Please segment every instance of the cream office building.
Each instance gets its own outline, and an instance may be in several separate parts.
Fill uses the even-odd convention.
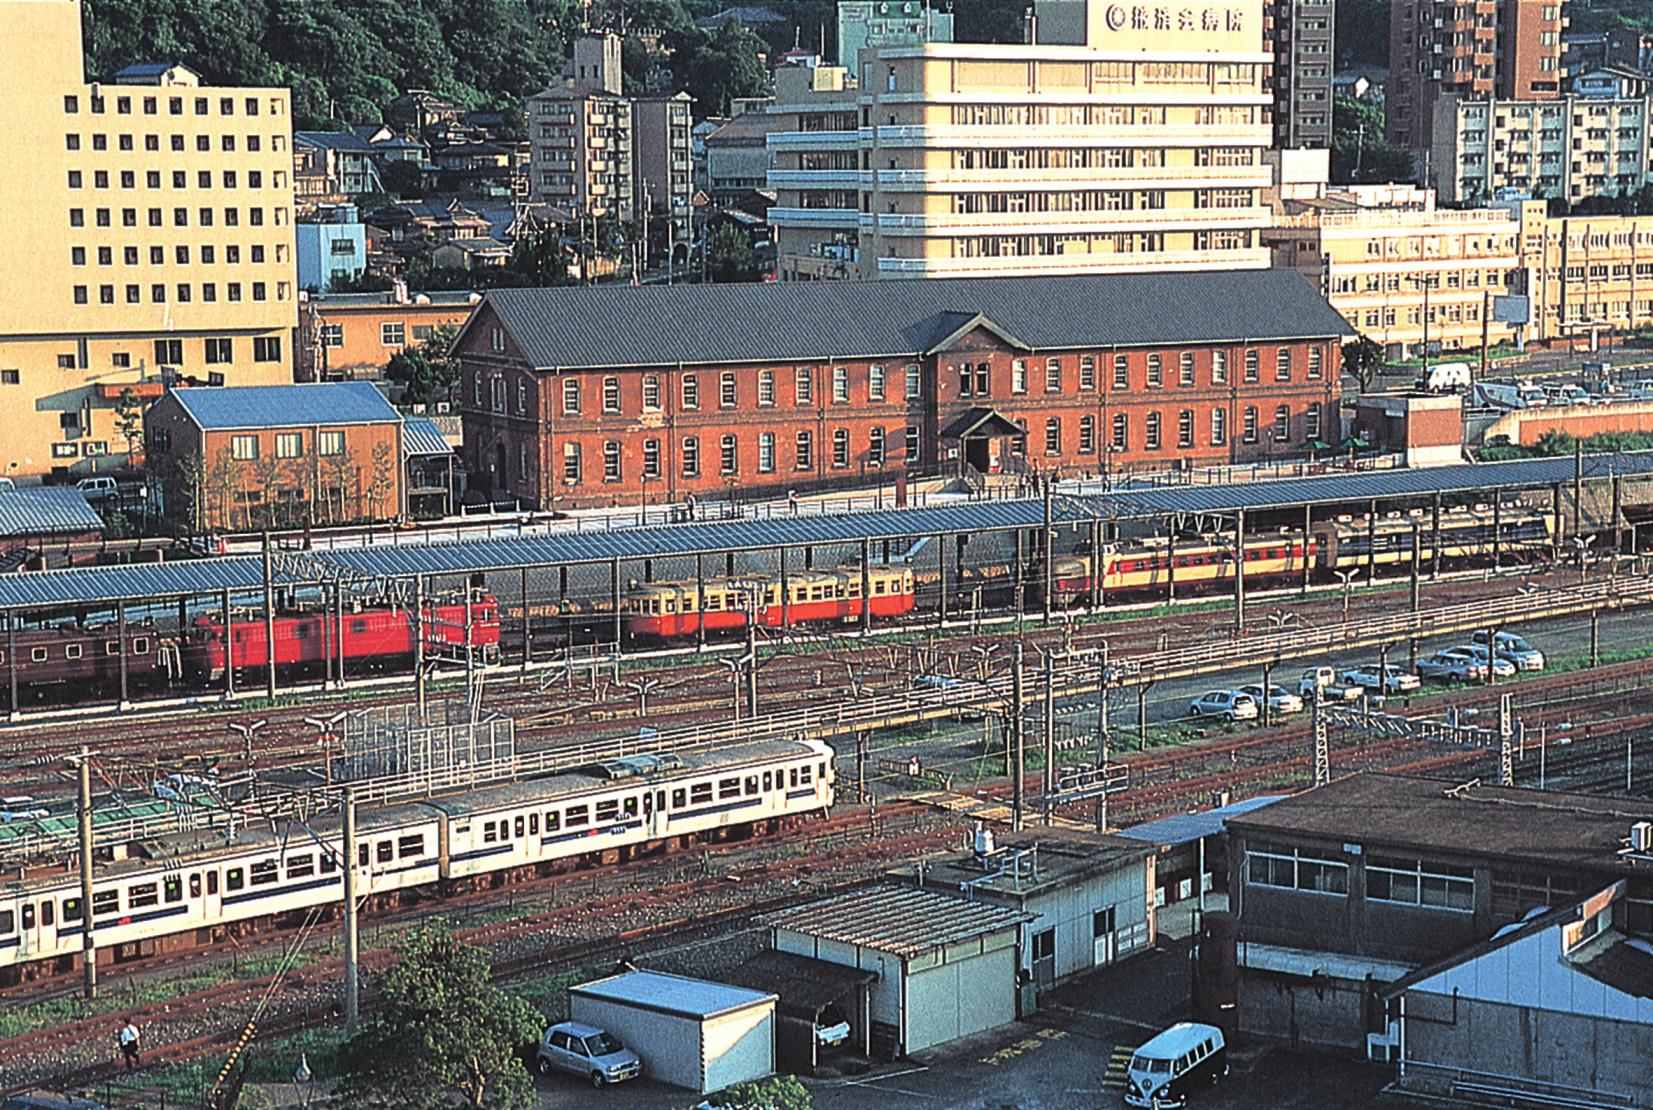
[[[291,381],[291,336],[295,326],[290,99],[287,89],[201,87],[195,75],[179,66],[131,76],[144,84],[89,84],[82,75],[82,5],[76,0],[0,0],[0,126],[17,156],[0,162],[0,236],[10,260],[0,271],[0,472],[12,477],[73,476],[109,466],[128,446],[115,429],[115,400],[128,385],[147,396],[159,395],[162,367],[198,380],[240,385]]]
[[[1259,195],[1270,179],[1261,154],[1271,145],[1262,10],[1259,0],[1199,4],[1105,3],[1094,0],[1039,0],[1033,44],[1001,45],[935,42],[862,50],[854,69],[781,87],[775,110],[797,121],[797,129],[769,136],[777,201],[768,218],[777,231],[782,279],[848,276],[887,278],[1078,273],[1102,270],[1262,268],[1270,262],[1259,236],[1269,217]]]

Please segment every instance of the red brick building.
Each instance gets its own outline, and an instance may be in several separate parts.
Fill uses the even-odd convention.
[[[501,290],[489,293],[462,332],[464,449],[473,484],[549,507],[851,485],[878,475],[1025,469],[1067,476],[1285,457],[1336,437],[1341,342],[1350,331],[1341,317],[1294,271],[857,282]]]

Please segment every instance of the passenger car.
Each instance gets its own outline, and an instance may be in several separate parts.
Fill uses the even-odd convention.
[[[635,1053],[624,1047],[616,1037],[596,1027],[574,1022],[564,1022],[552,1026],[545,1032],[536,1054],[536,1066],[541,1075],[547,1075],[556,1070],[586,1076],[594,1088],[636,1077],[641,1073],[641,1061]]]
[[[1421,687],[1421,681],[1417,675],[1403,671],[1394,665],[1388,665],[1380,669],[1377,663],[1367,663],[1344,671],[1341,678],[1344,682],[1358,685],[1372,690],[1390,694],[1414,691]]]
[[[1514,659],[1505,651],[1499,649],[1493,661],[1493,672],[1495,677],[1513,677],[1519,668]],[[1489,653],[1484,644],[1462,645],[1450,650],[1460,650],[1468,653],[1484,665],[1487,661]]]
[[[1507,632],[1496,633],[1498,655],[1511,661],[1521,670],[1532,671],[1543,670],[1547,663],[1544,653],[1522,637],[1516,634]],[[1488,634],[1484,631],[1477,631],[1471,635],[1471,644],[1485,647]]]
[[[1316,689],[1320,689],[1324,702],[1358,701],[1365,693],[1365,688],[1357,684],[1341,682],[1334,667],[1322,665],[1305,670],[1299,684],[1299,694],[1306,701],[1312,701]]]
[[[1450,681],[1478,682],[1484,680],[1486,672],[1484,662],[1462,648],[1449,648],[1437,651],[1431,655],[1419,659],[1417,665],[1418,674],[1422,677]]]
[[[814,1029],[817,1042],[821,1047],[834,1047],[846,1041],[851,1033],[851,1026],[840,1010],[835,1006],[828,1005],[817,1017]]]
[[[1259,704],[1251,695],[1235,690],[1206,692],[1189,703],[1189,715],[1195,717],[1218,717],[1231,721],[1254,719],[1259,716]]]
[[[1180,1021],[1137,1048],[1128,1066],[1124,1100],[1129,1106],[1170,1110],[1185,1106],[1192,1091],[1213,1085],[1229,1073],[1224,1034],[1214,1026]]]
[[[1270,684],[1267,691],[1267,703],[1271,714],[1288,714],[1301,712],[1305,707],[1304,699],[1297,694],[1292,693],[1278,685]],[[1251,684],[1239,688],[1238,692],[1247,694],[1261,705],[1264,695],[1264,687],[1260,684]]]

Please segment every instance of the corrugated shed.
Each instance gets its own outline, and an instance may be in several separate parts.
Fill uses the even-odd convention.
[[[105,523],[76,487],[37,487],[0,492],[0,538],[13,538],[100,533]]]
[[[223,387],[197,387],[172,390],[169,394],[201,428],[212,430],[323,426],[398,422],[402,418],[379,390],[369,381],[294,385]]]
[[[1348,324],[1299,273],[1283,270],[951,279],[902,282],[821,282],[580,287],[494,290],[485,297],[530,362],[541,368],[664,366],[680,363],[755,362],[857,357],[913,357],[932,348],[978,313],[1037,351],[1116,345],[1132,346],[1331,338],[1351,334]]]
[[[652,1011],[699,1019],[705,1019],[750,1007],[774,1002],[777,996],[771,993],[647,970],[636,970],[568,988],[569,994],[610,1001]]]
[[[831,941],[874,949],[908,959],[938,948],[1008,929],[1035,918],[1031,915],[993,905],[907,887],[874,887],[760,917],[761,923]]]
[[[403,447],[404,455],[446,455],[452,453],[453,448],[435,422],[426,417],[405,417],[403,424]]]

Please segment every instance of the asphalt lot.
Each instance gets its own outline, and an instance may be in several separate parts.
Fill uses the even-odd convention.
[[[1188,966],[1186,941],[1143,954],[1067,984],[1047,996],[1040,1012],[1027,1019],[906,1060],[880,1065],[862,1074],[806,1079],[818,1110],[899,1110],[904,1107],[973,1110],[1066,1110],[1077,1107],[1123,1108],[1121,1094],[1103,1083],[1113,1051],[1134,1047],[1160,1028],[1188,1015]],[[1232,1075],[1192,1104],[1197,1110],[1371,1108],[1399,1107],[1402,1101],[1380,1093],[1389,1078],[1387,1070],[1329,1054],[1294,1052],[1264,1044],[1239,1044],[1232,1053]],[[645,1080],[596,1093],[570,1076],[540,1080],[541,1107],[550,1110],[611,1106],[634,1110],[683,1110],[697,1101],[694,1095]]]

